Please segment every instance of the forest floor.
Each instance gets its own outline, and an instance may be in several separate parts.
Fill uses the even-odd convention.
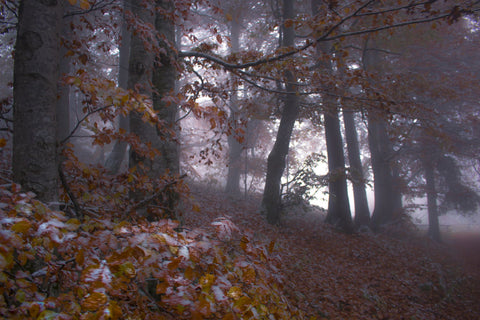
[[[196,187],[192,187],[193,201],[201,208],[201,212],[185,214],[185,223],[187,228],[214,228],[209,224],[219,217],[226,217],[256,241],[268,243],[275,240],[274,254],[281,260],[283,267],[280,271],[284,277],[284,292],[290,303],[303,311],[309,318],[320,319],[480,319],[480,234],[448,234],[444,244],[437,244],[419,233],[412,223],[406,226],[393,226],[381,234],[365,233],[346,235],[323,223],[323,216],[317,211],[289,214],[283,217],[280,226],[270,226],[259,212],[260,196],[234,199],[217,190]]]

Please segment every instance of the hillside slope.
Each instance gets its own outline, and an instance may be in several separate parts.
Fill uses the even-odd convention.
[[[193,186],[191,194],[202,212],[186,214],[184,218],[187,227],[214,228],[209,224],[219,217],[226,217],[256,241],[268,243],[274,240],[275,248],[274,252],[283,264],[279,271],[285,276],[285,294],[290,298],[290,303],[316,319],[480,319],[480,272],[475,259],[463,259],[462,252],[466,252],[470,255],[476,250],[468,240],[454,241],[444,245],[437,244],[417,234],[411,225],[408,231],[401,227],[391,227],[388,231],[378,235],[368,233],[351,235],[342,234],[322,222],[322,217],[317,213],[286,214],[280,226],[269,226],[259,212],[260,198],[256,197],[234,199],[226,197],[222,192]]]

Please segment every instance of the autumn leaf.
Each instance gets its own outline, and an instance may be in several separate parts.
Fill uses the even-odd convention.
[[[27,234],[32,226],[32,223],[26,220],[22,220],[12,225],[11,230],[20,233]]]
[[[92,293],[87,295],[83,301],[82,302],[82,308],[86,310],[87,311],[94,311],[98,310],[106,304],[108,300],[108,297],[103,293],[98,292],[94,292]]]
[[[242,293],[241,289],[239,287],[235,286],[234,286],[230,288],[227,294],[227,296],[235,300],[237,300],[241,297]]]
[[[291,19],[287,19],[284,23],[285,28],[290,28],[294,25],[294,21]]]
[[[85,10],[89,9],[91,5],[89,1],[87,0],[80,0],[80,8],[84,10]]]

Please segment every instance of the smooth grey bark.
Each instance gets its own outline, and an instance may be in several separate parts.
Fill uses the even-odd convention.
[[[167,103],[163,100],[165,96],[174,93],[176,78],[176,69],[174,63],[176,58],[173,50],[176,40],[175,25],[169,14],[175,10],[173,0],[156,0],[157,12],[155,22],[155,27],[160,37],[160,47],[165,50],[166,54],[161,52],[155,61],[152,82],[154,86],[153,99],[154,109],[165,128],[157,128],[157,136],[160,140],[157,148],[160,152],[160,158],[155,160],[159,171],[155,170],[156,174],[163,174],[167,172],[174,175],[179,174],[179,147],[177,139],[178,128],[176,123],[177,113],[177,105]]]
[[[14,64],[14,126],[13,149],[13,168],[14,180],[22,185],[25,189],[35,192],[40,200],[47,202],[58,201],[58,187],[57,182],[58,176],[56,142],[56,127],[57,86],[60,55],[60,35],[62,19],[62,1],[48,1],[22,0],[19,5],[17,35]]]
[[[226,187],[225,190],[229,195],[237,195],[241,192],[239,187],[242,162],[241,156],[242,152],[242,145],[237,138],[236,127],[238,123],[239,112],[238,103],[237,86],[235,85],[232,89],[232,94],[230,100],[230,107],[229,105],[230,112],[229,121],[232,131],[227,140],[229,148],[228,170]],[[230,26],[231,54],[239,52],[240,48],[239,37],[240,39],[240,26],[236,16],[231,22]],[[232,83],[236,82],[233,75],[232,74]]]
[[[368,138],[371,157],[371,162],[374,179],[374,185],[375,205],[371,219],[371,225],[374,230],[378,230],[382,225],[391,222],[395,216],[402,211],[402,195],[399,188],[400,186],[398,173],[392,165],[393,161],[393,149],[387,131],[387,121],[383,118],[381,114],[376,114],[370,110],[367,115],[368,121]],[[366,44],[363,56],[363,65],[365,70],[370,71],[376,71],[381,70],[381,61],[378,50],[375,50],[375,39],[370,39],[371,45]]]
[[[69,136],[70,132],[70,86],[63,81],[63,77],[70,74],[71,69],[71,58],[66,56],[68,49],[65,45],[61,45],[60,52],[59,74],[60,78],[58,84],[58,98],[56,106],[57,128],[56,136],[57,142],[61,142]],[[69,23],[63,23],[61,30],[61,37],[66,40],[72,38],[72,31]],[[65,6],[64,8],[64,14],[65,12]]]
[[[131,39],[131,35],[129,31],[127,22],[123,19],[121,30],[121,41],[119,51],[119,61],[118,86],[121,88],[128,89],[128,74]],[[116,141],[112,150],[105,162],[105,166],[111,173],[115,174],[119,172],[123,161],[124,161],[127,149],[128,143],[124,141],[120,140]],[[119,127],[127,132],[129,131],[129,120],[128,116],[119,115]],[[126,8],[126,1],[124,1],[124,8]]]
[[[371,156],[371,161],[374,178],[374,184],[375,206],[372,215],[371,223],[374,230],[378,230],[381,225],[391,222],[396,215],[402,210],[401,194],[398,188],[398,178],[392,168],[391,163],[393,151],[391,147],[391,143],[387,132],[386,121],[382,119],[378,119],[371,115],[368,115],[368,137]]]
[[[362,166],[358,139],[355,122],[354,113],[353,111],[343,110],[343,116],[345,131],[345,135],[347,144],[348,156],[350,167],[350,171],[352,178],[353,191],[354,195],[355,215],[354,221],[357,228],[363,226],[368,226],[370,222],[370,214],[366,192]]]
[[[327,94],[322,96],[324,112],[324,119],[325,135],[327,147],[327,153],[329,172],[329,198],[326,222],[335,226],[348,233],[353,232],[353,225],[348,197],[348,192],[346,175],[345,170],[345,160],[343,143],[338,112],[339,108],[335,98]],[[324,61],[319,59],[319,66],[322,72],[328,76],[333,76],[334,70],[331,60]],[[320,58],[323,53],[330,54],[332,43],[320,43],[316,45],[317,53]],[[312,8],[312,14],[317,14],[322,3],[317,0],[311,2]],[[327,92],[333,88],[325,86],[324,90]]]
[[[280,123],[274,146],[269,155],[267,161],[267,168],[266,179],[262,202],[262,206],[266,213],[268,222],[272,224],[278,223],[280,219],[280,207],[281,203],[280,186],[281,180],[285,167],[285,160],[289,150],[289,145],[294,125],[299,113],[298,98],[296,94],[285,94],[284,104]],[[294,0],[284,0],[283,5],[283,17],[284,21],[294,18]],[[295,32],[293,27],[284,28],[283,39],[283,47],[294,46]],[[285,73],[286,87],[285,85],[286,92],[296,92],[295,78],[294,73],[290,70],[286,70]]]
[[[328,157],[329,179],[329,201],[326,222],[335,226],[346,232],[353,232],[353,225],[348,197],[348,193],[345,169],[345,160],[343,150],[343,144],[337,108],[333,99],[324,99],[328,106],[333,106],[332,110],[327,110],[324,115],[324,123]]]
[[[138,34],[132,34],[129,61],[128,89],[138,89],[143,94],[152,98],[152,91],[151,82],[154,63],[154,53],[145,49],[143,41]],[[131,132],[138,136],[141,141],[145,143],[150,143],[154,146],[155,139],[157,136],[156,128],[151,125],[144,122],[139,113],[134,111],[130,113],[130,128]],[[139,20],[146,24],[154,25],[155,21],[155,17],[150,8],[138,5],[135,1],[131,0],[131,11]],[[154,160],[146,159],[132,150],[130,156],[129,166],[134,167],[142,163],[146,171],[143,173],[150,174],[153,178],[158,170],[153,170]],[[154,0],[149,0],[142,3],[152,7],[154,6]]]

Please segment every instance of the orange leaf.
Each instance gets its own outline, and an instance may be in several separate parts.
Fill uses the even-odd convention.
[[[285,28],[289,28],[293,26],[294,23],[293,20],[289,19],[287,19],[284,24]]]
[[[88,0],[80,0],[80,8],[84,10],[86,10],[90,8],[90,4]]]
[[[108,299],[108,297],[103,293],[98,292],[94,292],[91,294],[87,295],[87,297],[83,300],[82,305],[83,308],[88,311],[95,311],[107,303]]]
[[[12,225],[11,230],[16,232],[18,233],[27,234],[30,229],[32,226],[31,222],[24,220],[22,220]]]
[[[77,254],[75,258],[76,263],[80,265],[83,265],[85,260],[84,250],[82,248]]]

